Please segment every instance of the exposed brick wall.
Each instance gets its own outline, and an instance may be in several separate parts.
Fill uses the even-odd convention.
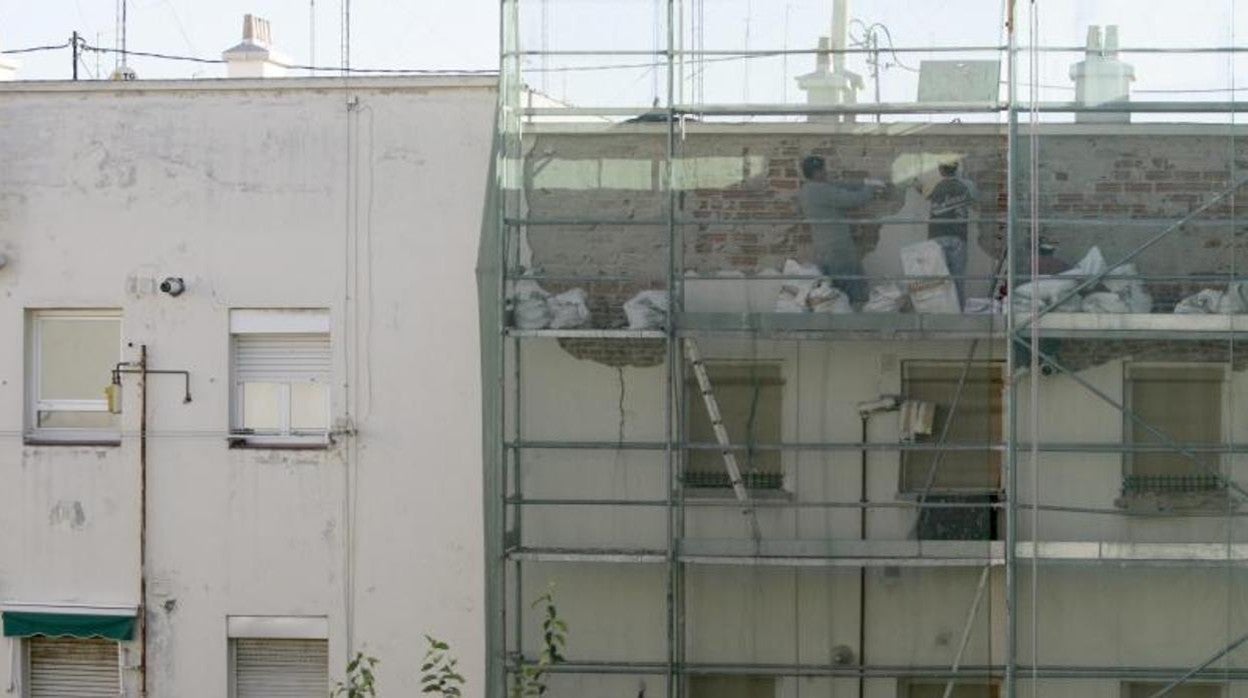
[[[943,125],[884,133],[780,132],[766,125],[728,129],[692,125],[677,145],[677,180],[685,183],[672,197],[665,191],[666,127],[630,127],[596,133],[536,134],[526,139],[525,202],[530,219],[598,221],[527,227],[534,263],[548,274],[628,276],[631,281],[575,281],[545,284],[554,291],[577,285],[589,291],[595,327],[623,326],[622,303],[640,288],[663,288],[669,262],[666,216],[670,200],[683,224],[676,232],[684,242],[679,267],[703,274],[727,270],[749,273],[779,268],[786,258],[809,259],[811,238],[806,226],[782,221],[799,217],[795,199],[801,183],[799,160],[812,152],[827,157],[833,177],[897,179],[914,173],[903,164],[921,154],[960,153],[964,173],[980,187],[980,230],[972,235],[990,255],[1005,226],[994,222],[1006,212],[1006,140],[1000,132],[977,125]],[[1043,223],[1040,234],[1059,243],[1059,255],[1073,262],[1095,243],[1111,262],[1228,187],[1234,172],[1248,173],[1248,140],[1198,126],[1159,135],[1157,127],[1131,126],[1116,134],[1051,129],[1041,137],[1038,175],[1040,216],[1073,220]],[[1223,225],[1193,225],[1172,234],[1136,260],[1142,275],[1229,275],[1242,268],[1248,226],[1233,221],[1248,214],[1248,193],[1227,198],[1200,218]],[[1177,278],[1149,284],[1160,308],[1211,283]],[[876,218],[897,212],[903,199],[901,187],[853,214],[861,218]],[[864,255],[877,244],[879,225],[855,225],[854,235]],[[696,180],[688,171],[711,161],[720,169],[709,181]],[[1029,213],[1025,176],[1019,184],[1021,213]],[[550,178],[551,167],[564,169],[561,177]]]

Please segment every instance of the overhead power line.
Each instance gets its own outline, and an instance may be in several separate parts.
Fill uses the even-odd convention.
[[[17,49],[10,49],[0,50],[0,54],[19,54],[58,50],[64,49],[70,47],[70,41],[55,45],[36,46]]]
[[[492,75],[497,73],[497,69],[431,69],[409,68],[347,68],[337,66],[286,65],[288,69],[312,71],[318,72],[392,74],[460,75],[469,74]],[[121,53],[128,57],[138,57],[206,64],[226,64],[225,60],[182,55],[108,48],[84,44],[82,50],[104,53]]]

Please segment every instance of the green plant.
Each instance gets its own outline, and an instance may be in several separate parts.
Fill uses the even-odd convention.
[[[461,687],[466,681],[457,671],[458,660],[451,655],[449,645],[430,636],[424,635],[429,645],[421,665],[421,679],[422,693],[439,695],[445,698],[462,696]]]
[[[563,654],[566,647],[568,629],[566,624],[559,616],[554,601],[554,583],[548,585],[548,589],[532,603],[533,608],[543,607],[542,634],[542,650],[536,664],[523,666],[515,675],[512,691],[513,698],[527,698],[535,696],[544,696],[548,691],[547,676],[552,666],[566,660]]]
[[[348,662],[345,682],[337,682],[335,688],[331,693],[331,698],[342,696],[346,698],[376,698],[374,669],[378,662],[376,658],[357,652],[354,658]]]

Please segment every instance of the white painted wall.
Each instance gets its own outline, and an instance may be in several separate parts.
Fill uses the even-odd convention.
[[[1167,567],[1099,563],[1042,565],[1033,599],[1028,563],[1019,563],[1019,657],[1031,662],[1033,617],[1037,617],[1041,665],[1133,667],[1185,667],[1195,665],[1244,633],[1244,578],[1238,567]],[[740,567],[689,564],[685,578],[686,661],[734,665],[828,663],[835,645],[858,646],[858,568]],[[901,392],[901,365],[908,360],[963,360],[969,341],[775,341],[719,338],[699,339],[706,358],[781,361],[785,379],[783,438],[795,442],[855,442],[860,438],[856,402]],[[528,340],[522,344],[523,438],[538,440],[663,442],[665,367],[616,369],[571,357],[553,340]],[[665,564],[547,563],[524,566],[525,650],[534,652],[540,618],[526,604],[552,581],[570,631],[569,655],[573,660],[665,662]],[[952,662],[981,568],[875,568],[866,571],[867,654],[869,664],[946,667]],[[661,499],[665,496],[663,451],[527,450],[521,463],[526,497]],[[665,549],[667,523],[663,507],[526,507],[521,538],[527,547]],[[1207,543],[1213,546],[1245,542],[1241,520],[1215,516],[1162,519],[1123,515],[1042,512],[1037,530],[1028,511],[1019,513],[1020,540],[1073,541]],[[1049,442],[1122,443],[1123,415],[1067,376],[1040,377],[1040,437]],[[1047,504],[1112,510],[1122,484],[1121,455],[1043,453],[1040,459],[1040,499]],[[859,453],[852,451],[786,453],[786,485],[794,502],[859,500]],[[857,510],[778,507],[759,511],[764,538],[779,542],[853,541],[859,534]],[[963,663],[981,665],[1003,662],[1006,633],[1003,570],[995,569],[977,613]],[[749,538],[746,524],[730,496],[718,508],[686,507],[684,546]],[[565,695],[633,696],[644,682],[647,697],[666,695],[662,676],[637,675],[559,678]],[[883,503],[898,501],[899,455],[881,450],[868,455],[869,499]],[[869,538],[879,541],[910,540],[916,514],[910,509],[876,509],[868,517]],[[779,681],[777,695],[857,696],[856,681],[789,677]],[[1041,681],[1037,694],[1118,696],[1118,680],[1090,679]],[[1079,375],[1115,399],[1122,399],[1124,369],[1120,359],[1084,371]],[[1243,372],[1234,372],[1226,385],[1228,415],[1248,409]],[[869,440],[884,443],[897,441],[897,415],[883,414],[871,419]],[[899,697],[896,679],[869,679],[865,695]],[[1020,455],[1020,501],[1031,501],[1032,471],[1026,452]],[[1030,422],[1028,381],[1022,381],[1019,426]],[[980,342],[980,358],[1002,358],[1001,343]],[[725,298],[748,295],[733,282],[718,282]],[[1218,666],[1241,667],[1247,659],[1237,653]],[[1233,420],[1232,438],[1242,439],[1242,427]]]
[[[222,697],[227,685],[227,615],[321,615],[329,617],[331,673],[338,677],[352,648],[377,656],[386,694],[414,694],[424,632],[450,641],[472,686],[482,686],[484,673],[479,360],[474,269],[489,162],[495,99],[494,80],[481,77],[260,81],[7,84],[0,93],[0,249],[11,261],[0,273],[0,409],[0,600],[138,604],[138,390],[128,381],[121,447],[23,446],[23,315],[37,307],[115,307],[124,311],[124,341],[148,347],[151,367],[191,370],[194,402],[183,406],[177,378],[153,377],[149,398],[148,527],[150,695]],[[325,307],[330,311],[334,352],[333,415],[353,417],[357,433],[320,452],[228,449],[228,310],[238,307]],[[185,277],[189,290],[176,300],[152,291],[152,282],[168,275]],[[10,684],[9,643],[1,640],[0,691]],[[82,518],[55,515],[80,506]]]

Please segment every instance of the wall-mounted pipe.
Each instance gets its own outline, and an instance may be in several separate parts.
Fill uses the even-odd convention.
[[[860,442],[864,446],[860,451],[860,462],[859,531],[861,540],[866,541],[867,537],[868,489],[868,469],[867,462],[868,450],[865,446],[868,442],[868,427],[871,416],[879,413],[897,410],[901,404],[901,397],[896,395],[884,395],[874,400],[861,402],[857,404],[861,427]],[[865,697],[866,637],[866,567],[862,565],[859,569],[858,638],[858,698]]]

